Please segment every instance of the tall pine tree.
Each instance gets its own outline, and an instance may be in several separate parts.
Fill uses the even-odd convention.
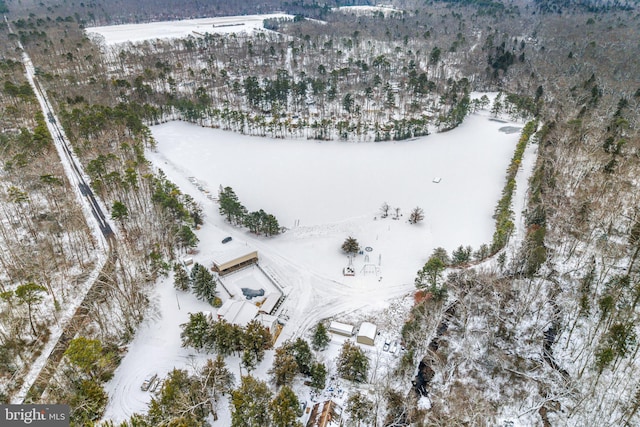
[[[205,267],[198,263],[195,263],[192,269],[190,277],[191,277],[191,284],[194,292],[199,299],[206,301],[213,305],[216,294],[216,284],[213,276]]]
[[[326,328],[323,323],[318,323],[314,331],[312,341],[312,345],[315,351],[320,351],[326,349],[330,341],[330,337]]]
[[[219,194],[219,210],[220,214],[226,217],[227,221],[233,224],[238,225],[242,224],[248,210],[240,203],[238,198],[234,191],[231,187],[225,187]]]

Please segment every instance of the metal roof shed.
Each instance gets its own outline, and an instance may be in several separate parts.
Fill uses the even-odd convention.
[[[273,311],[275,307],[279,301],[281,297],[282,296],[278,293],[273,292],[269,294],[268,294],[264,301],[261,305],[260,308],[260,312],[267,314],[272,314]]]
[[[359,343],[369,345],[374,345],[375,339],[377,332],[377,327],[375,324],[368,322],[362,322],[357,335],[356,340]]]
[[[352,325],[334,321],[330,323],[329,332],[335,333],[341,335],[349,337],[351,337],[353,334],[354,327]]]
[[[275,335],[276,330],[277,326],[277,317],[267,314],[258,314],[257,318],[255,319],[263,325],[263,326],[267,328],[269,332],[273,335]]]

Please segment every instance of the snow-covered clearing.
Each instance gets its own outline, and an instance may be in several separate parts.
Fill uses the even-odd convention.
[[[397,340],[399,325],[384,323],[385,312],[412,289],[414,276],[435,247],[441,246],[450,251],[460,245],[478,246],[490,242],[493,231],[493,210],[503,188],[505,172],[519,136],[506,127],[522,127],[521,123],[494,121],[485,111],[471,115],[459,128],[449,132],[403,142],[363,143],[296,141],[250,137],[180,122],[172,122],[153,127],[152,132],[158,143],[157,150],[147,153],[148,158],[185,192],[201,203],[206,214],[205,225],[197,232],[200,242],[194,261],[210,267],[213,254],[224,248],[220,240],[231,235],[236,243],[249,245],[258,249],[261,267],[284,289],[287,298],[278,312],[290,318],[277,342],[303,335],[321,319],[333,317],[355,324],[374,313],[381,335],[373,348],[365,346],[374,362],[379,358],[386,365],[394,359],[381,350],[385,337]],[[213,356],[180,347],[180,324],[187,321],[189,312],[216,310],[191,295],[174,290],[169,278],[160,281],[153,295],[156,309],[141,327],[107,389],[110,399],[104,418],[119,421],[133,413],[145,411],[152,394],[140,391],[142,381],[156,372],[162,376],[175,367],[188,369]],[[261,209],[274,214],[288,231],[279,236],[264,238],[225,223],[214,200],[220,185],[231,186],[249,211]],[[348,235],[358,238],[362,248],[371,248],[354,258],[355,277],[343,277],[342,270],[349,262],[339,248]],[[404,214],[397,220],[380,217],[379,207],[385,201]],[[417,205],[425,210],[425,220],[416,226],[407,222],[409,211]],[[336,340],[322,357],[330,370],[342,340]],[[253,374],[264,379],[273,355],[269,355]],[[520,207],[526,192],[519,188],[514,205]],[[227,409],[222,409],[217,426],[229,421]],[[229,358],[228,366],[239,375],[239,361]],[[529,166],[533,152],[528,149],[526,159]],[[440,183],[433,183],[433,177],[441,177]]]
[[[383,5],[371,6],[366,5],[362,6],[344,6],[333,8],[333,10],[345,13],[366,14],[371,14],[381,12],[386,16],[392,13],[402,13],[404,10],[397,9],[391,5]]]
[[[246,32],[250,33],[263,27],[263,20],[268,19],[293,19],[293,15],[280,14],[272,14],[237,16],[231,16],[172,21],[155,22],[140,24],[128,24],[111,26],[91,27],[86,29],[87,35],[103,40],[105,45],[111,45],[130,42],[135,43],[147,40],[178,38],[182,38],[192,35],[201,35],[205,33],[231,33]]]

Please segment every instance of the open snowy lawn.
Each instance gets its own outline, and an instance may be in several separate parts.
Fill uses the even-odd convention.
[[[152,132],[158,143],[157,152],[149,154],[150,159],[180,186],[189,176],[197,178],[201,186],[215,196],[220,185],[232,187],[249,211],[261,209],[276,215],[281,225],[291,229],[282,235],[261,241],[293,261],[323,276],[342,281],[342,269],[349,262],[339,249],[346,236],[352,236],[371,251],[355,259],[357,271],[402,283],[411,282],[415,274],[435,247],[441,246],[450,251],[461,245],[477,248],[484,243],[490,243],[494,228],[493,211],[502,191],[506,169],[520,134],[500,131],[508,124],[495,121],[480,113],[469,117],[458,129],[409,141],[371,143],[321,142],[302,140],[285,140],[251,137],[181,122],[172,122],[153,127]],[[206,214],[212,219],[219,220],[216,206],[187,181],[185,191],[202,198]],[[390,203],[393,215],[398,207],[402,215],[398,220],[381,218],[379,209],[383,202]],[[425,210],[425,220],[416,226],[408,223],[409,211],[418,206]],[[439,183],[432,182],[435,177],[442,178]],[[242,232],[246,239],[254,238]]]
[[[402,314],[390,315],[398,310],[398,301],[414,288],[413,279],[435,247],[442,246],[450,251],[460,245],[478,246],[490,242],[494,227],[491,216],[504,184],[505,173],[520,133],[506,133],[504,127],[523,125],[492,120],[485,112],[469,116],[462,126],[450,132],[402,142],[364,143],[292,141],[250,137],[180,122],[173,122],[153,127],[152,132],[158,143],[157,150],[148,152],[147,157],[184,191],[201,203],[205,213],[205,223],[197,233],[200,243],[194,261],[210,267],[213,255],[226,248],[220,240],[231,235],[235,244],[257,248],[262,268],[285,291],[286,299],[277,314],[285,314],[289,320],[279,336],[278,345],[285,340],[302,336],[320,320],[330,318],[351,323],[357,327],[365,317],[376,322],[381,333],[375,347],[364,346],[376,370],[376,376],[384,375],[397,357],[381,350],[385,338],[397,340]],[[189,294],[172,289],[172,278],[159,281],[152,294],[155,309],[140,327],[113,379],[106,386],[110,400],[104,418],[120,421],[135,412],[144,412],[151,395],[139,388],[144,379],[155,373],[165,376],[173,367],[191,369],[213,355],[200,354],[180,347],[180,324],[187,321],[189,312],[216,310]],[[260,209],[274,214],[289,230],[281,235],[269,238],[254,235],[224,222],[213,199],[220,185],[233,187],[242,202],[250,211]],[[372,249],[354,258],[356,277],[343,277],[342,270],[349,262],[339,248],[348,235],[358,238],[361,246]],[[342,338],[335,336],[332,345],[321,357],[332,371]],[[386,201],[404,215],[397,220],[380,218],[379,206]],[[417,205],[425,210],[425,220],[416,226],[407,223],[409,211]],[[266,380],[274,352],[267,352],[267,358],[252,374]],[[223,409],[217,426],[229,425],[229,411],[222,402]],[[228,358],[227,365],[238,375],[238,358]],[[227,279],[230,284],[243,278],[244,273]],[[380,317],[369,318],[369,313],[389,313]],[[434,177],[442,178],[438,184],[432,182]]]
[[[86,28],[88,36],[97,36],[104,39],[104,44],[111,45],[129,42],[135,43],[147,40],[181,38],[196,34],[213,33],[251,32],[262,27],[264,19],[283,18],[293,18],[293,15],[279,14],[266,14],[262,15],[231,16],[173,21],[154,22],[141,24],[129,24]]]

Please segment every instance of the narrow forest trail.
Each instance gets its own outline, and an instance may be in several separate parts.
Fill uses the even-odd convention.
[[[109,255],[99,275],[94,281],[80,304],[76,309],[73,315],[62,329],[61,333],[55,343],[44,364],[26,392],[22,401],[24,403],[34,403],[38,402],[56,371],[70,343],[75,337],[77,333],[81,332],[86,325],[90,320],[90,309],[92,305],[103,293],[104,285],[111,280],[117,259],[117,252],[115,248],[116,242],[112,235],[107,240],[109,244]]]
[[[70,342],[87,322],[90,304],[100,295],[103,285],[115,267],[116,253],[115,249],[116,237],[108,220],[104,214],[105,210],[95,196],[89,184],[89,180],[82,167],[70,148],[70,144],[46,94],[38,82],[34,65],[18,37],[16,41],[17,47],[22,53],[22,59],[27,79],[39,103],[55,147],[68,180],[79,204],[91,233],[90,237],[98,243],[97,261],[93,271],[89,272],[87,281],[79,285],[86,293],[79,299],[77,304],[65,307],[62,317],[62,325],[53,327],[49,339],[40,355],[28,366],[28,370],[20,377],[24,379],[21,387],[11,398],[11,403],[36,402],[41,396]],[[15,34],[6,16],[3,16],[10,34]]]

